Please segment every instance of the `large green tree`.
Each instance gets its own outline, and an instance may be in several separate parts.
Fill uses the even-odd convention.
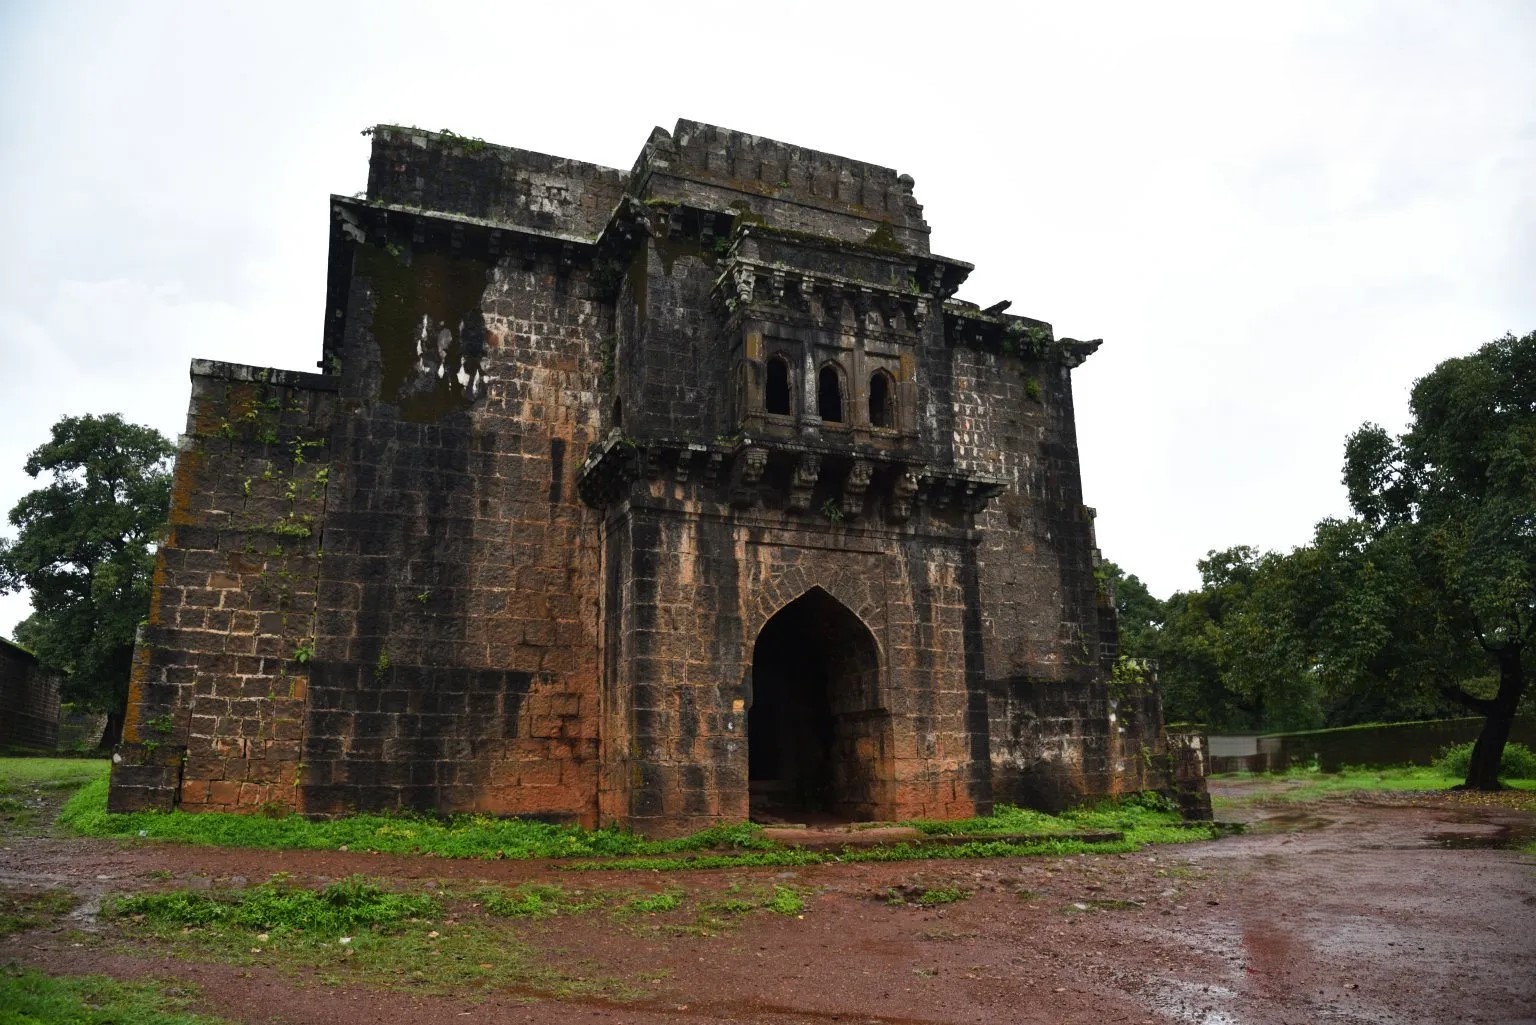
[[[1406,604],[1416,622],[1424,668],[1445,696],[1485,717],[1464,785],[1473,789],[1496,789],[1499,760],[1526,688],[1524,655],[1536,634],[1536,332],[1519,338],[1509,334],[1466,356],[1441,363],[1411,390],[1409,429],[1395,437],[1376,424],[1366,424],[1347,440],[1344,478],[1352,505],[1374,532],[1373,544],[1399,547],[1412,575]],[[1462,684],[1480,660],[1498,677],[1487,692],[1477,693]]]
[[[1197,591],[1177,593],[1168,600],[1155,647],[1169,715],[1200,720],[1218,729],[1295,730],[1436,716],[1449,708],[1426,683],[1427,652],[1445,646],[1423,614],[1423,597],[1399,539],[1379,536],[1362,520],[1324,520],[1317,525],[1312,542],[1285,554],[1259,552],[1245,545],[1213,552],[1198,563],[1203,583]]]
[[[125,422],[118,414],[64,418],[52,426],[51,439],[31,453],[24,467],[28,474],[45,482],[19,501],[8,516],[18,532],[14,540],[0,539],[0,590],[29,589],[34,612],[15,629],[15,640],[31,649],[44,664],[66,674],[65,699],[108,714],[104,745],[116,744],[121,734],[136,627],[148,611],[154,547],[162,532],[168,511],[170,442],[157,431]]]
[[[1126,574],[1116,563],[1104,559],[1100,564],[1099,573],[1113,588],[1119,631],[1120,655],[1131,658],[1149,659],[1158,657],[1157,636],[1162,624],[1163,605],[1135,574]]]
[[[1315,665],[1305,632],[1295,628],[1297,598],[1290,556],[1260,552],[1246,545],[1212,552],[1197,563],[1203,584],[1197,591],[1176,593],[1165,604],[1164,626],[1158,638],[1160,674],[1170,715],[1202,721],[1219,730],[1286,730],[1310,728],[1322,724]]]

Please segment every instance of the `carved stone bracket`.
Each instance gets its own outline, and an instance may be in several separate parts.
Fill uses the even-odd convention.
[[[1079,366],[1102,345],[1102,339],[1096,339],[1087,341],[1065,338],[1058,341],[1058,360],[1069,369],[1074,369]]]
[[[841,490],[836,495],[844,517],[851,521],[874,516],[883,505],[888,524],[905,524],[921,504],[941,514],[958,510],[971,514],[979,514],[1006,485],[1004,479],[955,468],[933,468],[872,453],[842,453],[745,438],[702,443],[676,439],[633,440],[615,431],[589,454],[578,479],[579,495],[590,507],[604,508],[629,496],[631,483],[644,479],[708,489],[698,495],[701,500],[724,500],[739,508],[781,504],[786,513],[809,514],[823,476],[842,476]],[[770,462],[784,471],[769,474]]]
[[[595,508],[603,508],[620,496],[632,481],[640,477],[639,452],[633,443],[615,431],[602,443],[594,448],[583,465],[578,481],[578,493],[586,504]]]
[[[891,522],[899,524],[907,522],[910,518],[913,510],[914,501],[919,489],[919,481],[916,473],[910,470],[903,470],[897,476],[893,484],[889,516]]]
[[[874,465],[867,460],[855,460],[851,467],[845,482],[843,492],[843,511],[848,518],[856,519],[863,515],[867,493],[873,477]]]
[[[724,461],[724,453],[718,450],[710,450],[706,456],[704,470],[704,479],[707,484],[713,485],[718,481],[722,465]]]
[[[700,445],[690,445],[678,451],[676,465],[675,478],[678,483],[686,483],[694,467],[703,464],[708,453],[707,447]]]
[[[734,277],[735,297],[738,302],[744,304],[752,302],[755,292],[756,275],[754,269],[749,265],[738,263],[734,269]]]
[[[789,490],[788,507],[793,511],[802,513],[809,510],[814,489],[819,479],[821,470],[821,455],[811,452],[802,453],[794,468]]]
[[[730,501],[735,506],[751,506],[756,502],[758,495],[758,487],[767,465],[768,453],[766,449],[750,447],[739,453],[733,465],[730,492]]]

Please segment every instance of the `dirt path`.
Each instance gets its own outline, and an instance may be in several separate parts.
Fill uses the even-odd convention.
[[[337,853],[257,852],[41,837],[0,836],[0,889],[70,887],[87,899],[66,921],[0,941],[0,958],[60,972],[103,972],[127,978],[162,975],[199,983],[209,1011],[250,1023],[671,1023],[1048,1023],[1229,1025],[1536,1022],[1536,860],[1504,846],[1536,831],[1536,816],[1496,804],[1438,797],[1417,803],[1395,798],[1243,807],[1252,832],[1214,842],[1118,856],[825,866],[786,870],[572,875],[546,863],[472,862]],[[719,936],[620,927],[603,914],[565,916],[519,925],[521,940],[553,961],[579,962],[648,995],[624,1002],[487,991],[440,997],[299,979],[270,969],[187,962],[153,949],[111,942],[112,928],[91,917],[102,893],[176,885],[209,886],[259,881],[280,870],[306,883],[358,872],[403,881],[558,879],[568,885],[712,891],[738,880],[748,887],[787,884],[814,891],[802,917],[753,913]],[[969,898],[929,910],[886,902],[890,887],[966,889]]]

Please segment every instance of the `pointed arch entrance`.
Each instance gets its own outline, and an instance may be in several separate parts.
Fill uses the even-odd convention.
[[[813,588],[774,614],[763,626],[753,647],[751,704],[748,710],[748,747],[750,808],[753,819],[778,819],[821,813],[852,819],[880,818],[891,776],[890,716],[880,704],[879,650],[872,632],[854,613],[821,588]]]

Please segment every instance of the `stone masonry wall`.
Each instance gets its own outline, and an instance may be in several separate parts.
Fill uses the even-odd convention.
[[[811,232],[844,241],[862,242],[883,225],[890,244],[927,254],[929,230],[913,194],[913,179],[888,168],[715,126],[680,119],[672,133],[655,128],[630,176],[635,191],[648,197],[708,209],[734,209],[790,230]]]
[[[442,133],[384,126],[374,132],[367,199],[333,198],[322,376],[199,363],[174,483],[171,536],[159,552],[153,609],[136,653],[130,715],[114,769],[110,808],[291,809],[321,816],[362,809],[509,814],[673,833],[746,817],[777,792],[815,785],[799,804],[858,818],[960,817],[990,810],[994,799],[1046,806],[1158,784],[1169,772],[1155,683],[1117,677],[1113,606],[1096,583],[1092,512],[1082,504],[1069,372],[1093,345],[1055,342],[1047,325],[950,301],[971,266],[933,255],[911,178],[890,169],[683,120],[672,133],[656,129],[629,173]],[[815,718],[816,743],[787,727],[764,727],[766,710]],[[781,761],[754,764],[746,733],[754,707],[767,745]]]
[[[50,751],[56,748],[58,741],[60,706],[60,682],[57,676],[42,669],[32,654],[0,638],[0,750],[21,748]]]
[[[876,524],[847,526],[727,510],[704,500],[680,505],[670,486],[657,482],[607,525],[629,557],[617,598],[625,611],[608,643],[618,651],[613,700],[627,705],[625,768],[615,774],[628,795],[627,819],[642,832],[675,832],[748,816],[746,712],[752,703],[753,646],[771,616],[817,588],[825,592],[871,632],[879,659],[870,694],[832,697],[852,762],[875,767],[867,779],[851,783],[841,811],[855,818],[963,817],[991,807],[985,772],[985,692],[981,680],[979,624],[968,623],[970,543],[963,538],[901,536]]]
[[[367,195],[377,202],[461,215],[504,225],[590,240],[597,237],[624,191],[625,176],[621,171],[579,161],[413,128],[380,126],[374,130]]]
[[[314,814],[362,808],[535,815],[596,823],[598,698],[597,627],[598,556],[595,517],[575,500],[575,475],[586,447],[596,439],[600,336],[611,329],[608,309],[594,300],[585,271],[565,272],[552,254],[451,256],[428,246],[356,244],[344,350],[343,405],[334,440],[339,457],[328,516],[305,751],[303,807]]]
[[[953,351],[956,461],[991,467],[1011,484],[978,520],[982,539],[980,579],[990,706],[991,759],[995,798],[1029,806],[1061,807],[1086,797],[1156,788],[1167,771],[1166,743],[1161,734],[1161,704],[1156,690],[1106,682],[1116,654],[1112,603],[1101,602],[1093,571],[1097,561],[1090,511],[1082,505],[1069,369],[1058,361],[957,346]]]
[[[302,763],[300,745],[314,634],[316,582],[331,460],[328,439],[336,403],[335,380],[323,376],[198,361],[192,367],[192,399],[173,479],[169,534],[158,553],[151,607],[136,648],[123,748],[117,755],[109,807],[113,810],[182,807],[221,810],[264,806],[295,808]]]

